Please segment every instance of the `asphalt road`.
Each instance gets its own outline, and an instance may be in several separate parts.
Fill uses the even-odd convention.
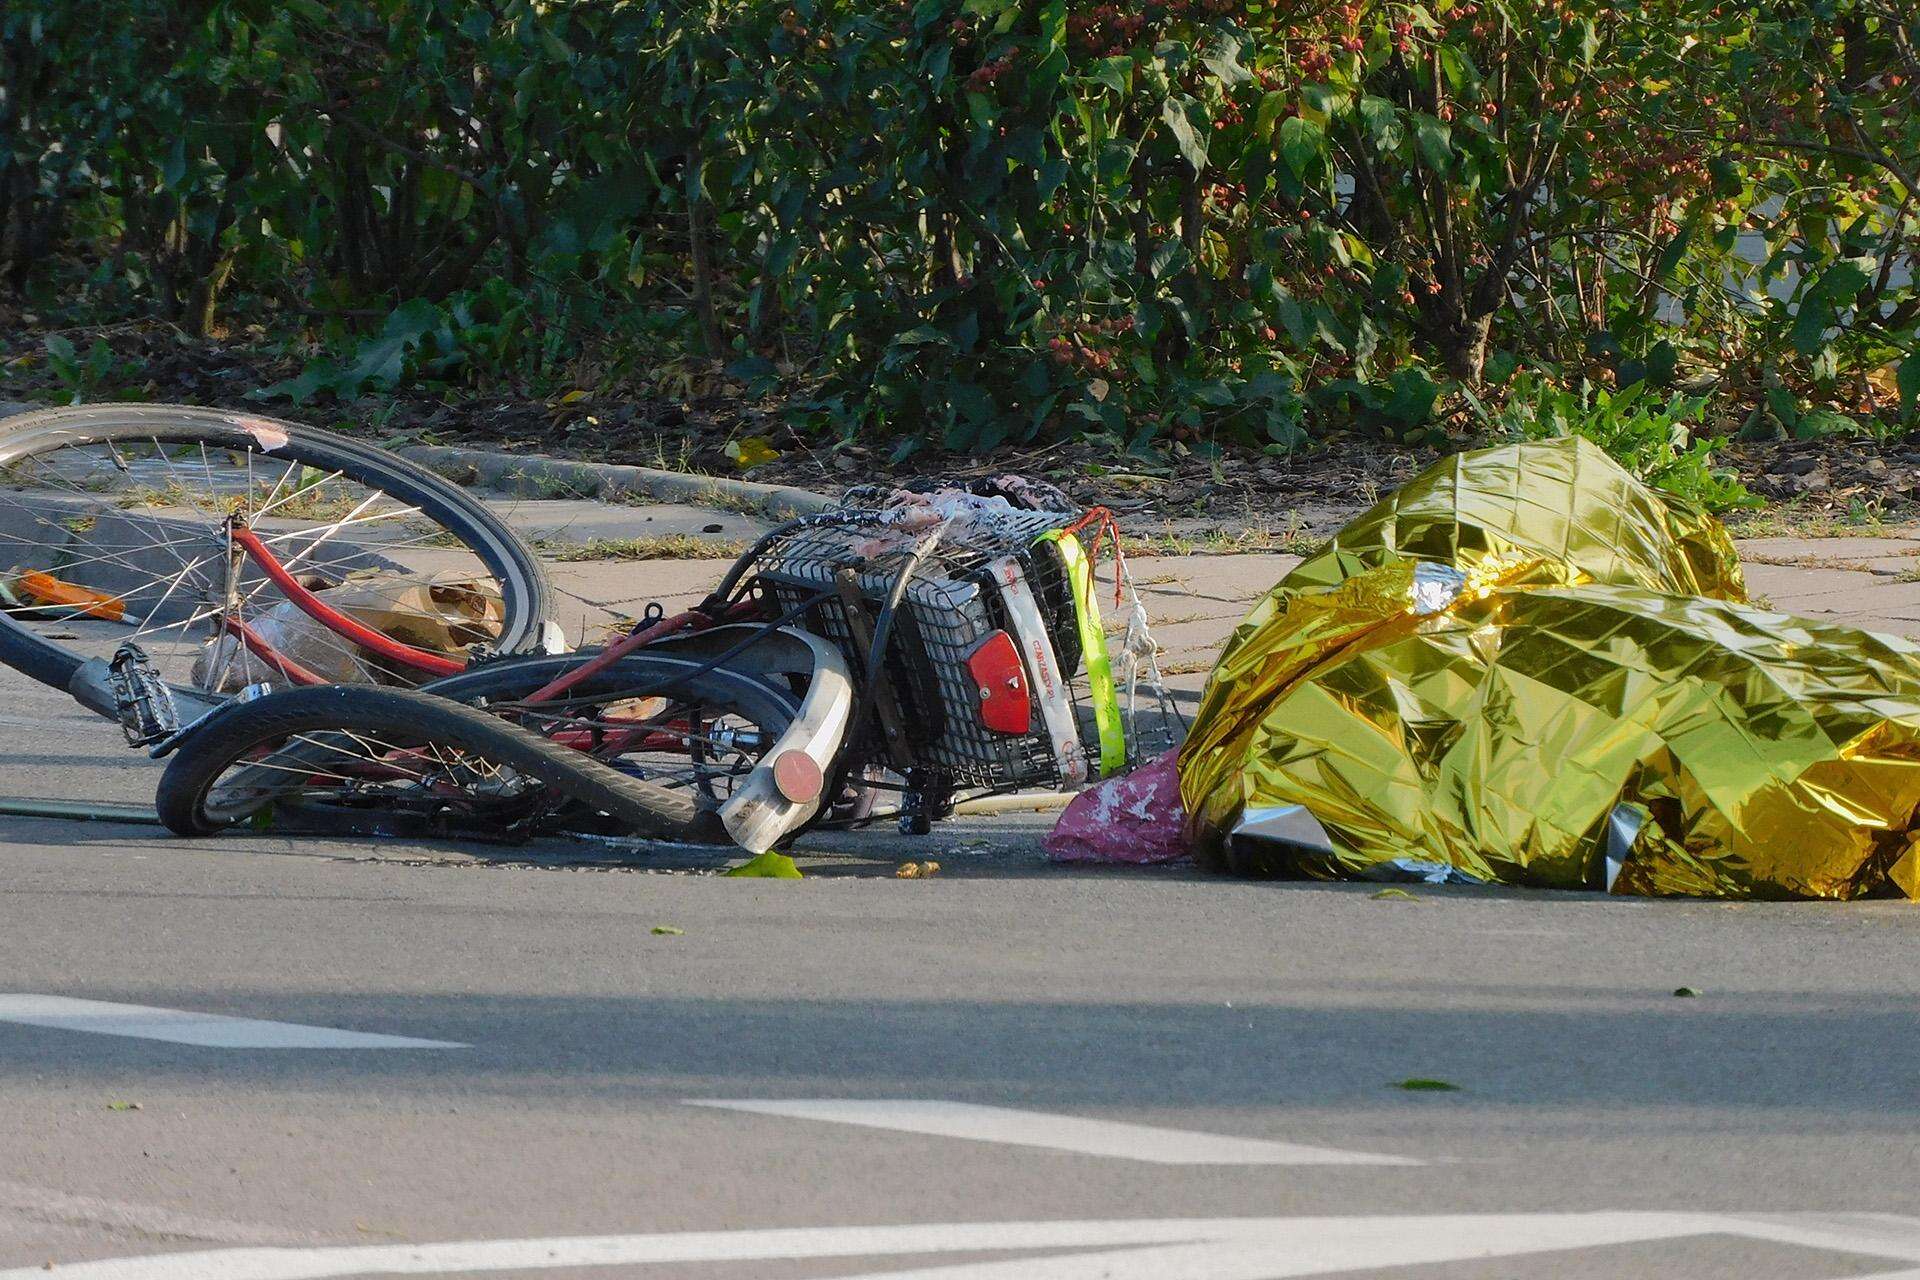
[[[931,881],[893,878],[908,849],[884,840],[811,860],[808,880],[773,882],[568,865],[565,850],[521,851],[544,866],[435,848],[235,837],[188,843],[133,826],[9,820],[0,869],[0,1274],[206,1278],[392,1274],[719,1277],[940,1276],[952,1279],[1341,1276],[1908,1276],[1920,1262],[1920,1221],[1860,1216],[1913,1213],[1916,919],[1906,905],[1714,905],[1446,888],[1382,898],[1369,886],[1234,883],[1171,870],[1065,872],[1038,863],[1032,818],[971,823],[934,840],[945,869]],[[80,720],[11,736],[0,790],[45,789],[85,765],[23,765],[35,752],[94,759],[114,730]],[[215,1023],[238,1047],[145,1037],[203,1034],[204,1026],[140,1009],[259,1020],[321,1031]],[[441,1047],[296,1043],[333,1030],[442,1042]],[[1397,1088],[1408,1079],[1446,1081],[1454,1091]]]
[[[242,1280],[361,1275],[1010,1280],[1226,1280],[1325,1274],[1418,1280],[1553,1276],[1826,1277],[1920,1274],[1912,1064],[1920,1058],[1918,918],[1907,904],[1726,905],[1450,888],[1381,897],[1373,886],[1238,883],[1175,869],[1065,870],[1040,859],[1041,816],[958,822],[917,843],[878,834],[813,839],[798,883],[717,878],[721,857],[555,843],[508,850],[237,835],[191,843],[139,826],[0,817],[0,1280],[54,1273],[94,1280]],[[63,698],[0,671],[0,795],[140,801],[150,798],[155,768]],[[896,879],[899,862],[933,857],[934,879]]]

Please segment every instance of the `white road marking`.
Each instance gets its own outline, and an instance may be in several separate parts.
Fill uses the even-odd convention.
[[[105,1229],[115,1232],[234,1245],[277,1245],[318,1241],[320,1234],[183,1214],[163,1207],[72,1194],[0,1180],[0,1209],[34,1222]]]
[[[0,994],[0,1022],[218,1048],[241,1049],[341,1049],[466,1048],[459,1043],[209,1014],[129,1004],[38,994]]]
[[[1017,1250],[1079,1250],[1024,1259],[847,1273],[841,1280],[1162,1280],[1170,1276],[1203,1276],[1210,1280],[1270,1280],[1714,1235],[1803,1246],[1910,1263],[1920,1261],[1920,1219],[1887,1215],[1778,1215],[1769,1217],[1677,1212],[1596,1212],[1575,1214],[1415,1215],[1231,1219],[1073,1221],[808,1228],[336,1247],[232,1249],[77,1262],[56,1267],[63,1280],[342,1280],[349,1277],[558,1270],[607,1266],[848,1258]],[[39,1265],[0,1272],[0,1280],[39,1280],[46,1271]]]
[[[938,1100],[888,1099],[688,1099],[694,1105],[986,1142],[1035,1147],[1169,1165],[1418,1165],[1424,1162],[1409,1158],[1180,1130],[1065,1115]]]

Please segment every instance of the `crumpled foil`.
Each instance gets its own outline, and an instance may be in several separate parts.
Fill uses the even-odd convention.
[[[1441,462],[1353,523],[1277,585],[1238,628],[1213,674],[1181,758],[1181,792],[1201,860],[1259,874],[1387,878],[1398,864],[1451,869],[1464,878],[1509,884],[1726,897],[1920,896],[1920,647],[1902,639],[1802,620],[1748,604],[1731,541],[1713,518],[1642,486],[1588,442],[1572,439],[1478,451]],[[1326,839],[1296,844],[1233,839],[1242,815],[1294,805],[1312,815]]]

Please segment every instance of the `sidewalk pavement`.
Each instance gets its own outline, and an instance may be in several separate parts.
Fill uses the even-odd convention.
[[[576,644],[641,613],[654,600],[669,612],[697,603],[722,575],[734,552],[769,525],[757,518],[696,508],[503,499],[499,505],[512,524],[539,539],[555,594],[555,618]],[[1758,603],[1798,616],[1896,634],[1920,636],[1920,525],[1864,536],[1755,538],[1737,542],[1750,590]],[[1282,554],[1130,556],[1129,564],[1163,651],[1163,668],[1173,688],[1197,692],[1227,637],[1256,601],[1301,558]],[[660,536],[675,536],[676,558],[634,560],[624,555]],[[683,558],[689,546],[715,558]],[[1109,608],[1109,628],[1123,625]]]

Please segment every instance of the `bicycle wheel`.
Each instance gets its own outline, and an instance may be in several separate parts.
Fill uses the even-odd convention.
[[[156,790],[156,808],[167,827],[182,835],[208,835],[267,810],[287,813],[324,829],[360,829],[368,818],[406,829],[496,839],[533,833],[567,810],[602,816],[622,830],[677,839],[724,840],[715,818],[697,805],[483,710],[416,691],[334,685],[276,693],[222,709],[189,736],[172,758]]]
[[[82,664],[136,640],[169,686],[216,700],[258,679],[284,680],[241,642],[239,623],[272,640],[274,649],[330,681],[411,685],[424,678],[417,671],[374,656],[302,614],[256,566],[234,554],[228,521],[241,520],[307,586],[350,617],[406,643],[458,655],[468,645],[515,653],[535,647],[542,637],[548,590],[532,551],[484,505],[447,482],[376,447],[306,426],[221,410],[135,404],[74,407],[27,414],[0,424],[0,661],[50,685],[68,690]]]
[[[721,667],[703,671],[697,657],[642,652],[630,655],[551,701],[534,704],[524,699],[586,659],[585,654],[494,661],[424,687],[422,692],[484,707],[488,712],[689,800],[701,810],[716,810],[732,797],[745,778],[789,728],[798,713],[798,700],[781,675]]]

